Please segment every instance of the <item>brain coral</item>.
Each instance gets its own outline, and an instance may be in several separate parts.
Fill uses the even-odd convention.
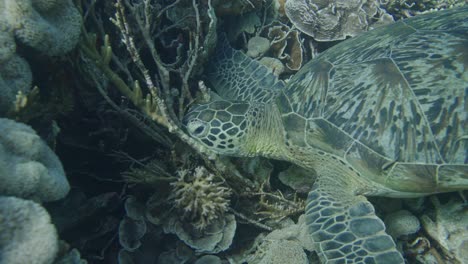
[[[47,55],[51,56],[62,55],[70,51],[77,43],[79,38],[82,20],[81,16],[71,0],[0,0],[0,9],[1,15],[13,29],[15,37],[21,42]]]
[[[56,229],[50,222],[50,217],[46,210],[41,206],[34,202],[13,197],[6,197],[0,196],[0,263],[17,264],[41,264],[52,263],[58,251],[58,241]]]
[[[0,153],[0,194],[14,196],[41,201],[51,201],[63,198],[68,192],[70,188],[60,161],[55,154],[35,132],[30,126],[4,118],[0,118]]]

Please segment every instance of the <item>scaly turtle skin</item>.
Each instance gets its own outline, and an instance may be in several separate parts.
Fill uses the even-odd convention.
[[[243,156],[259,155],[285,160],[316,171],[318,178],[309,195],[306,210],[307,225],[323,263],[405,263],[390,236],[386,234],[384,224],[375,214],[374,209],[364,196],[415,197],[436,193],[468,189],[467,107],[468,75],[468,7],[419,16],[368,32],[334,46],[303,67],[286,85],[279,81],[264,67],[237,51],[230,48],[224,39],[217,50],[208,78],[223,99],[193,107],[183,120],[187,130],[193,137],[219,154]]]

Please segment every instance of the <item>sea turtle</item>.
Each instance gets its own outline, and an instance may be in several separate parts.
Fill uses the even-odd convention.
[[[415,197],[436,193],[468,189],[468,137],[467,132],[468,100],[468,7],[422,15],[375,29],[331,47],[307,64],[285,84],[277,79],[266,68],[242,53],[229,47],[225,39],[219,44],[207,75],[209,80],[221,98],[192,107],[184,118],[183,122],[189,134],[210,149],[222,155],[249,156],[259,155],[288,161],[316,172],[317,179],[309,194],[305,211],[308,229],[314,241],[321,260],[325,263],[405,263],[390,236],[386,234],[384,224],[376,215],[373,207],[364,196]]]

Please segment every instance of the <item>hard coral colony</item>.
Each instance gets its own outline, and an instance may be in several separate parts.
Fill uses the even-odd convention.
[[[110,0],[0,0],[0,264],[171,263],[191,264],[222,263],[278,264],[287,263],[468,263],[468,216],[462,192],[468,189],[466,110],[468,11],[464,0],[225,0]],[[417,206],[401,198],[434,195],[418,201]],[[69,111],[60,111],[62,105],[70,103]],[[369,196],[384,196],[380,201]]]

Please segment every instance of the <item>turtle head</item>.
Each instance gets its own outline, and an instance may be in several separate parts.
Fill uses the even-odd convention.
[[[188,133],[194,138],[210,149],[217,153],[222,155],[243,156],[250,156],[245,150],[245,147],[249,126],[251,104],[247,102],[234,102],[222,100],[218,100],[205,104],[193,106],[186,115],[182,121],[185,126]]]

